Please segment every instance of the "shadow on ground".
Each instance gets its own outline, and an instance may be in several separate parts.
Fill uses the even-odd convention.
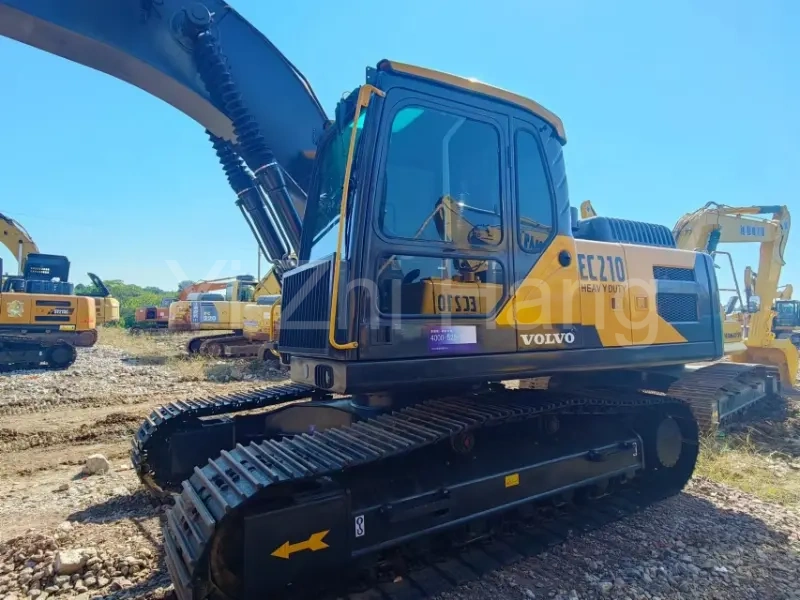
[[[108,524],[123,520],[137,520],[154,518],[160,515],[162,511],[160,504],[155,500],[143,489],[129,495],[115,495],[102,502],[71,514],[67,517],[68,521],[83,523],[102,524]]]

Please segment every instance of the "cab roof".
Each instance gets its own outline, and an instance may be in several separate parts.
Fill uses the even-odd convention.
[[[472,78],[467,78],[412,65],[383,59],[378,65],[378,70],[401,73],[431,80],[435,82],[486,95],[514,104],[540,117],[553,127],[562,144],[566,144],[566,135],[563,122],[559,117],[538,103],[530,99],[512,92],[481,82]]]

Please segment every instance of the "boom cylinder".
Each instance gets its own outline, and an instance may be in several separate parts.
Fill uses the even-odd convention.
[[[257,124],[245,105],[241,94],[228,66],[217,39],[210,29],[212,15],[199,4],[194,4],[191,10],[185,10],[184,32],[194,40],[194,52],[196,65],[201,78],[210,95],[231,119],[240,149],[240,154],[251,169],[270,201],[282,229],[286,236],[290,253],[299,248],[301,229],[300,217],[294,207],[290,190],[282,168],[267,145]]]
[[[207,132],[231,187],[238,197],[237,203],[261,249],[267,259],[274,263],[284,258],[288,253],[287,245],[272,223],[268,209],[258,188],[252,177],[246,172],[241,159],[227,142],[211,133]]]

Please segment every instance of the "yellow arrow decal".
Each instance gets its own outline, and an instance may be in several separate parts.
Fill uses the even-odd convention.
[[[284,559],[289,559],[292,554],[300,551],[307,550],[314,552],[325,549],[329,547],[323,540],[329,532],[329,530],[325,530],[313,534],[306,540],[298,543],[292,544],[288,541],[283,544],[272,552],[272,556]]]

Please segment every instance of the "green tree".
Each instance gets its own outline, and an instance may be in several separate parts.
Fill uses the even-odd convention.
[[[177,297],[177,291],[166,291],[154,286],[143,287],[133,284],[127,284],[120,280],[104,280],[105,285],[120,304],[120,319],[123,326],[129,327],[135,323],[135,312],[137,308],[160,305],[163,299]],[[78,295],[96,295],[100,292],[92,285],[76,284],[74,292]]]

